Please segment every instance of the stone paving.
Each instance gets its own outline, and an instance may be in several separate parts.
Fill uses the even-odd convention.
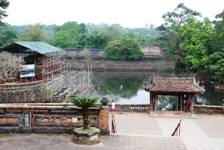
[[[89,146],[77,145],[71,142],[72,134],[6,134],[6,136],[2,136],[0,133],[0,149],[15,150],[64,150],[76,149],[83,150],[91,149],[98,150],[102,150],[106,149],[113,150],[144,150],[148,149],[157,150],[212,150],[210,149],[219,150],[224,150],[224,115],[209,115],[205,114],[195,115],[198,117],[195,119],[190,118],[178,116],[180,117],[151,117],[146,113],[115,113],[115,120],[117,129],[117,133],[113,134],[109,136],[101,136],[102,140],[101,143],[95,145]],[[179,122],[182,118],[181,125],[180,136],[171,137],[171,135],[174,130]]]

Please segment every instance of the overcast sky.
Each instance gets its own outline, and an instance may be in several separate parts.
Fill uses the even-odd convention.
[[[224,10],[224,0],[7,0],[10,2],[10,6],[7,9],[8,17],[7,17],[1,21],[6,22],[12,25],[22,25],[39,23],[47,25],[54,24],[61,25],[66,22],[70,21],[74,21],[78,23],[93,23],[98,24],[100,23],[113,24],[117,23],[124,27],[128,27],[132,28],[139,27],[145,27],[146,24],[155,24],[157,27],[163,23],[162,15],[168,12],[172,12],[176,8],[179,3],[184,3],[187,7],[199,12],[202,13],[202,17],[207,17],[211,20],[214,20],[216,15],[220,13]]]

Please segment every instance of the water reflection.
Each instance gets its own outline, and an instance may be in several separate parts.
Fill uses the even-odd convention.
[[[161,110],[171,110],[174,103],[178,108],[177,104],[178,106],[178,96],[161,95],[159,95],[158,98],[158,108],[156,109]]]
[[[224,99],[224,91],[218,91],[214,90],[214,88],[209,85],[208,85],[206,86],[205,87],[205,93],[200,95],[196,95],[195,98],[195,102],[196,104],[205,105],[215,105],[222,106],[223,104],[222,100]]]
[[[141,89],[143,85],[143,81],[139,79],[129,79],[131,78],[125,79],[127,78],[122,79],[118,78],[120,79],[115,78],[113,79],[109,78],[111,79],[105,79],[103,82],[103,84],[100,89],[96,90],[95,93],[96,94],[101,96],[106,97],[110,99],[113,99],[118,102],[122,101],[126,101],[127,103],[127,99],[129,102],[134,97],[138,97],[140,96],[138,92],[140,92],[139,90]]]
[[[142,89],[143,85],[143,83],[147,82],[149,78],[149,76],[153,76],[150,73],[142,75],[144,74],[138,72],[136,74],[132,72],[132,74],[123,72],[121,74],[120,72],[106,73],[104,71],[103,75],[102,73],[97,74],[100,76],[95,75],[97,80],[99,83],[101,88],[94,91],[94,95],[98,95],[101,97],[106,97],[110,100],[112,100],[113,99],[116,103],[121,104],[148,104],[149,102],[149,93],[145,91]],[[205,87],[205,93],[200,95],[196,95],[195,98],[195,102],[196,104],[207,105],[217,105],[222,106],[222,101],[224,98],[224,91],[215,91],[211,86],[207,85]],[[177,104],[178,99],[177,96],[164,96],[160,95],[159,98],[158,109],[164,109],[166,110],[171,108],[174,103]]]

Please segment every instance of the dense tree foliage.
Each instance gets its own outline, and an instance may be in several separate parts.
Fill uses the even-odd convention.
[[[44,25],[43,25],[39,23],[32,25],[28,25],[26,29],[25,28],[24,40],[27,41],[47,41],[48,37],[48,33],[47,32],[44,28]]]
[[[85,31],[82,23],[81,27],[75,22],[66,22],[68,23],[64,23],[62,26],[58,26],[54,28],[54,30],[55,34],[53,36],[52,43],[55,47],[56,46],[63,48],[74,48],[78,46],[78,41],[77,41],[79,34]]]
[[[2,25],[4,25],[2,21],[1,20],[8,16],[6,13],[6,10],[10,3],[9,4],[8,0],[0,0],[0,27]]]
[[[164,24],[163,24],[156,29],[162,32],[161,36],[157,39],[158,43],[162,46],[165,52],[164,56],[175,61],[175,71],[179,76],[183,76],[188,75],[192,72],[192,64],[185,59],[187,56],[186,49],[184,49],[186,45],[185,46],[184,40],[184,36],[185,35],[181,36],[182,29],[181,29],[184,24],[186,24],[188,19],[200,16],[200,13],[199,13],[188,8],[182,3],[175,8],[173,12],[168,12],[161,17],[164,19]],[[188,33],[191,34],[191,33],[192,32]]]
[[[143,54],[137,42],[137,41],[134,40],[130,38],[122,38],[124,39],[114,41],[109,44],[105,49],[105,58],[108,60],[125,61],[133,61],[140,60],[143,56]]]
[[[214,21],[214,25],[212,25],[211,21],[207,18],[201,21],[197,19],[201,14],[188,8],[181,3],[177,7],[173,12],[168,12],[162,16],[165,22],[161,26],[156,29],[161,31],[161,36],[158,37],[157,41],[163,48],[165,52],[164,56],[175,61],[175,71],[177,75],[182,76],[187,76],[191,73],[203,73],[222,84],[224,83],[223,77],[224,77],[223,63],[224,61],[223,57],[224,41],[224,11],[215,17],[220,20]]]
[[[14,42],[17,38],[17,34],[15,30],[11,30],[8,26],[0,26],[0,47],[6,46]]]
[[[213,36],[212,37],[213,39],[210,45],[208,45],[210,52],[209,50],[208,62],[205,67],[206,69],[206,73],[212,76],[213,79],[219,84],[223,85],[224,83],[224,11],[220,12],[222,13],[216,15],[216,19],[219,19],[214,21],[214,27],[216,34]]]

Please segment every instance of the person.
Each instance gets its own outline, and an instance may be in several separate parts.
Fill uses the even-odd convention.
[[[173,106],[173,110],[176,110],[176,104],[174,102]]]
[[[112,99],[112,103],[110,104],[112,104],[111,111],[114,112],[115,112],[115,103]]]

